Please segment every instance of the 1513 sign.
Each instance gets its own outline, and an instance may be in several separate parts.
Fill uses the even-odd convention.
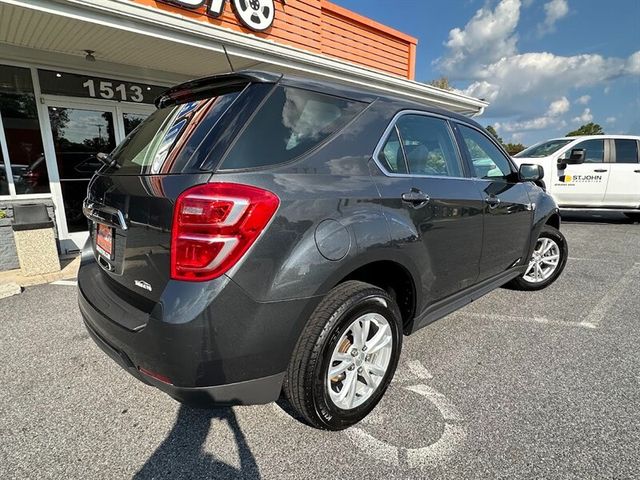
[[[275,15],[275,9],[274,0],[230,0],[233,6],[234,12],[243,25],[254,31],[264,31],[271,27],[274,21]],[[206,5],[206,11],[207,15],[216,18],[221,15],[225,7],[226,0],[158,0],[162,2],[191,9],[196,9]]]
[[[92,98],[126,102],[151,104],[167,87],[156,86],[112,79],[45,70],[38,70],[38,76],[43,94],[62,95],[75,97]]]

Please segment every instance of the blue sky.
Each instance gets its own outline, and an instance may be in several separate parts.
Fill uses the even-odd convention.
[[[491,101],[491,105],[479,120],[484,125],[493,124],[505,141],[521,142],[527,145],[564,134],[589,121],[599,123],[607,133],[627,133],[640,135],[640,0],[374,0],[336,0],[340,5],[419,38],[416,79],[425,82],[443,75],[449,77],[454,87],[469,94]]]

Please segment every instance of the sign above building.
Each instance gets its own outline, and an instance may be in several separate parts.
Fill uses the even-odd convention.
[[[243,25],[252,30],[260,32],[269,29],[273,24],[275,16],[275,7],[274,0],[230,0],[234,11],[237,17]],[[196,9],[206,5],[206,14],[217,19],[224,11],[226,0],[159,0],[166,3],[191,9]]]

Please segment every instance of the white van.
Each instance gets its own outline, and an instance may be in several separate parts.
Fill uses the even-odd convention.
[[[596,210],[619,211],[631,218],[640,221],[640,136],[607,135],[589,136],[558,138],[534,145],[517,154],[514,158],[517,164],[530,163],[541,165],[545,173],[544,180],[547,190],[554,198],[562,210]]]

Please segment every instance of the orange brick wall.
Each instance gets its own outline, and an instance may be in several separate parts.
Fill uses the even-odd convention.
[[[246,28],[238,21],[228,1],[222,15],[213,19],[205,14],[205,7],[193,10],[168,4],[157,0],[131,0],[136,2],[188,18],[252,35],[279,43],[341,59],[349,62],[395,75],[413,79],[415,74],[415,59],[417,40],[409,36],[366,18],[325,0],[287,0],[286,6],[280,0],[275,0],[276,12],[273,26],[265,32],[254,32]]]

